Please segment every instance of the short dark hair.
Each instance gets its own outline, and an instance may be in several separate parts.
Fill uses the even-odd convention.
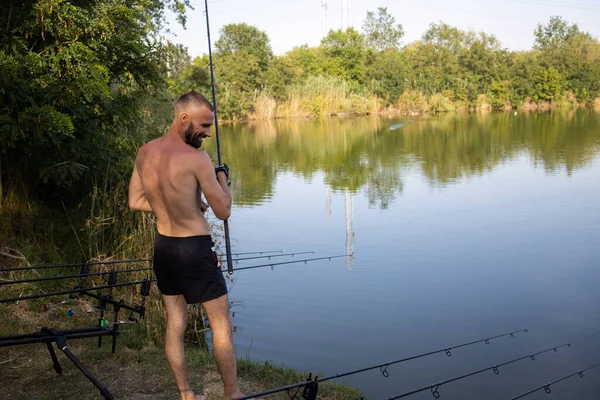
[[[214,107],[206,97],[201,94],[196,92],[192,90],[192,91],[184,94],[178,98],[175,104],[175,112],[177,113],[181,111],[189,109],[190,107],[199,106],[205,106],[212,112],[214,112]]]

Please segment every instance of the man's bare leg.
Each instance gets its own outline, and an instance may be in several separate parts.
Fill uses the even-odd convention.
[[[243,396],[239,389],[237,379],[236,355],[233,340],[231,315],[229,313],[228,295],[224,295],[216,299],[206,302],[202,304],[207,314],[209,321],[212,334],[213,350],[215,359],[218,365],[221,376],[224,386],[225,396],[227,400]]]
[[[165,350],[168,362],[176,384],[180,394],[181,400],[205,400],[207,396],[196,396],[190,388],[187,372],[187,368],[184,347],[184,334],[187,323],[187,305],[183,295],[171,296],[163,295],[164,302],[167,310],[167,324],[165,342]]]

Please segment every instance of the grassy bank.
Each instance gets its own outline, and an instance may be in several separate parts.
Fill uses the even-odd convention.
[[[136,324],[126,324],[121,326],[115,355],[110,352],[110,338],[105,338],[103,347],[98,349],[96,339],[71,340],[68,344],[70,349],[97,378],[119,399],[177,399],[177,393],[162,346],[152,343],[146,334],[147,326],[156,322],[149,320]],[[57,349],[57,354],[63,368],[63,375],[59,376],[54,372],[51,359],[43,343],[0,349],[0,365],[3,372],[0,376],[0,398],[17,400],[24,399],[75,399],[79,400],[99,398],[97,390],[71,362]],[[14,334],[31,333],[43,326],[65,329],[95,325],[98,312],[87,314],[86,310],[93,309],[93,304],[84,300],[79,300],[66,304],[54,304],[45,312],[41,312],[42,301],[32,301],[0,307],[0,317],[4,322],[1,334]],[[241,388],[246,394],[303,381],[308,373],[303,373],[268,362],[254,362],[249,349],[238,349],[238,371]],[[223,391],[217,367],[212,354],[200,346],[188,342],[186,350],[191,385],[194,390],[207,390],[213,399],[223,398]],[[337,384],[322,384],[319,391],[321,399],[361,399],[360,393],[346,386]],[[64,315],[67,309],[73,310],[76,314],[70,318]],[[270,398],[277,399],[287,399],[285,392]]]
[[[110,343],[98,349],[94,339],[69,342],[69,347],[92,373],[119,399],[176,399],[178,395],[162,348],[154,346],[136,350],[118,344],[116,355],[110,352]],[[57,354],[63,368],[63,375],[59,376],[54,372],[49,354],[43,344],[24,346],[20,348],[4,349],[0,352],[0,360],[3,372],[0,376],[0,398],[16,400],[46,399],[83,400],[100,398],[98,391],[70,361],[58,350]],[[253,393],[305,380],[307,375],[268,362],[260,363],[244,359],[238,361],[238,371],[241,390],[245,393]],[[224,394],[217,367],[211,354],[196,346],[186,348],[190,382],[192,389],[199,392],[206,389],[210,399],[222,399]],[[360,393],[346,386],[335,384],[319,384],[319,399],[345,400],[360,399]],[[285,392],[268,397],[275,399],[290,399]]]

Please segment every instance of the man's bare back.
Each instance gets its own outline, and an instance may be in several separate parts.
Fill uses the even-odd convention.
[[[201,187],[194,173],[199,167],[198,158],[202,156],[194,149],[179,140],[174,140],[167,137],[163,137],[148,143],[140,149],[136,164],[136,168],[141,178],[147,199],[157,219],[157,229],[163,235],[180,237],[209,234],[209,226],[202,212],[201,193]]]

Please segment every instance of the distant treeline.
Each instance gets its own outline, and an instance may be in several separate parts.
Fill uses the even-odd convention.
[[[367,113],[387,111],[414,112],[488,109],[533,108],[584,105],[600,107],[600,41],[559,17],[553,17],[547,24],[540,24],[534,32],[535,40],[533,49],[526,51],[510,51],[502,47],[496,37],[482,32],[466,32],[441,22],[431,24],[420,40],[403,45],[401,41],[404,31],[385,7],[373,12],[368,12],[360,32],[351,27],[344,31],[330,31],[318,47],[298,46],[279,57],[273,54],[266,33],[244,23],[224,26],[216,43],[215,63],[221,115],[227,119],[261,118],[330,115],[342,113]],[[173,47],[168,53],[173,65],[172,86],[176,93],[192,88],[205,91],[209,89],[208,56],[202,56],[191,61],[183,47]]]

